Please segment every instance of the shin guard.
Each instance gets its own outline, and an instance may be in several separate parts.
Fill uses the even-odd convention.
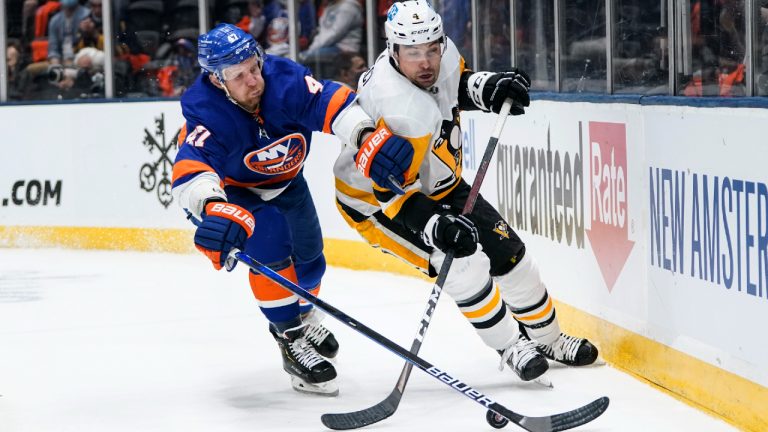
[[[558,338],[560,331],[553,302],[547,291],[546,287],[541,279],[538,267],[534,259],[526,254],[510,272],[495,278],[496,282],[499,286],[504,299],[507,303],[515,318],[523,328],[528,336],[543,344],[551,344]]]

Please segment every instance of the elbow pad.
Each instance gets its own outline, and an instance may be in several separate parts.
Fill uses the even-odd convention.
[[[214,201],[227,201],[226,194],[220,185],[220,180],[218,176],[211,172],[206,172],[198,175],[194,178],[183,185],[179,186],[178,191],[179,202],[182,208],[184,208],[199,220],[202,220],[202,214],[207,203]]]
[[[339,113],[332,125],[332,131],[341,141],[344,146],[355,149],[359,149],[361,136],[366,130],[371,131],[376,129],[375,123],[368,115],[358,103],[355,101]]]

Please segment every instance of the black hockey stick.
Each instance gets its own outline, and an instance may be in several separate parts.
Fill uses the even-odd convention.
[[[522,415],[510,410],[467,384],[412,353],[321,299],[308,292],[265,265],[255,260],[243,252],[233,249],[229,256],[249,267],[253,271],[259,273],[335,318],[413,365],[424,371],[429,375],[484,407],[485,409],[501,416],[526,430],[533,432],[555,432],[570,429],[592,421],[603,413],[607,409],[609,402],[608,397],[602,397],[582,407],[563,413],[540,417],[531,417]]]
[[[398,407],[401,400],[413,366],[410,362],[406,362],[395,386],[389,395],[382,401],[368,408],[353,412],[324,414],[321,418],[324,425],[331,429],[344,430],[361,428],[383,420],[394,414]],[[508,98],[502,106],[497,118],[495,126],[487,145],[479,167],[461,214],[469,214],[473,210],[481,186],[498,142],[502,130],[513,102]],[[449,251],[446,255],[442,264],[428,301],[427,306],[422,316],[417,333],[411,345],[410,353],[418,354],[426,332],[439,299],[452,262],[454,258],[454,251]]]

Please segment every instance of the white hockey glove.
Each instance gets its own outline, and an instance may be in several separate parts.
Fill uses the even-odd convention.
[[[530,86],[530,79],[526,73],[517,69],[506,72],[495,73],[491,72],[477,72],[470,75],[467,82],[467,91],[469,97],[477,107],[485,111],[499,112],[504,101],[508,98],[512,99],[513,105],[510,114],[515,115],[525,114],[524,107],[530,106],[530,97],[528,93]]]

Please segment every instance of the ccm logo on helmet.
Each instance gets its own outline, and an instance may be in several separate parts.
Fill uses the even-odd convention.
[[[295,133],[283,137],[263,148],[249,153],[245,156],[243,162],[249,170],[262,174],[269,175],[277,175],[287,173],[299,169],[304,163],[307,153],[307,146],[306,141],[303,135],[299,133]]]
[[[380,128],[364,142],[364,146],[358,157],[357,164],[357,169],[365,175],[368,171],[368,165],[372,155],[375,154],[379,146],[385,141],[392,136],[391,132],[386,128]]]

